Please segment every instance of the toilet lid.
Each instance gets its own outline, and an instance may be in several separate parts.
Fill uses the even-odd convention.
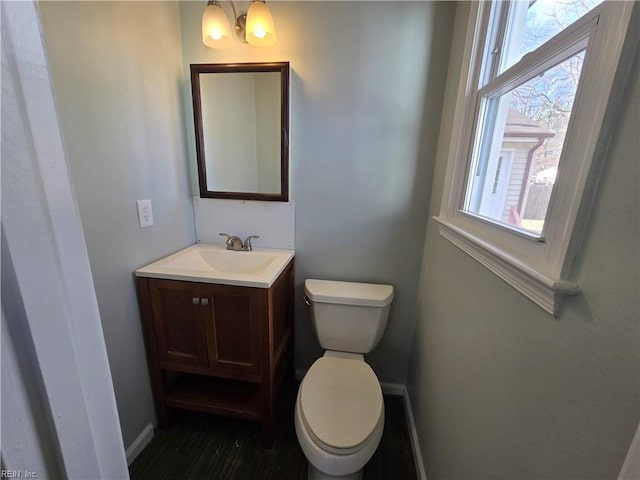
[[[325,356],[317,360],[308,371],[300,388],[300,404],[303,416],[313,436],[332,450],[352,449],[367,440],[373,432],[383,413],[383,399],[380,384],[373,370],[362,360],[349,359]]]

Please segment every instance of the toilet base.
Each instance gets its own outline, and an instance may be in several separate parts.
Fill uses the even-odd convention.
[[[341,476],[333,476],[322,472],[313,466],[314,465],[309,464],[308,471],[308,480],[361,480],[363,470],[361,469],[353,473],[347,475]]]

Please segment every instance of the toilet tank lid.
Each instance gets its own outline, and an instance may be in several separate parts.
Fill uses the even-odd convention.
[[[330,303],[347,305],[384,307],[390,304],[394,296],[394,292],[393,287],[389,285],[362,283],[335,281],[311,279],[305,280],[305,294],[311,301],[321,303]]]

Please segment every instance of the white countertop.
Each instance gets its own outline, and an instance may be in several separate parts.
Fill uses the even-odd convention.
[[[226,250],[225,246],[198,243],[177,252],[139,269],[135,271],[136,276],[228,285],[264,288],[270,287],[295,255],[294,250],[287,250],[256,248],[252,252]]]

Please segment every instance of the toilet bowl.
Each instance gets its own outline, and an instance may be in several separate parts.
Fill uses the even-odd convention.
[[[374,453],[382,436],[384,425],[384,403],[379,380],[371,368],[364,360],[363,354],[369,352],[377,345],[385,328],[390,304],[393,298],[392,286],[318,280],[306,280],[305,285],[305,299],[312,309],[311,318],[322,347],[326,349],[323,356],[314,362],[303,379],[297,397],[295,409],[295,428],[300,445],[309,463],[309,480],[326,480],[331,479],[354,480],[362,478],[362,469]]]
[[[379,382],[374,372],[365,362],[361,355],[348,356],[337,352],[328,352],[312,365],[301,385],[297,397],[295,411],[295,426],[298,439],[302,449],[309,462],[309,479],[342,479],[355,480],[361,478],[362,469],[374,453],[380,441],[384,425],[384,407],[382,393]]]

